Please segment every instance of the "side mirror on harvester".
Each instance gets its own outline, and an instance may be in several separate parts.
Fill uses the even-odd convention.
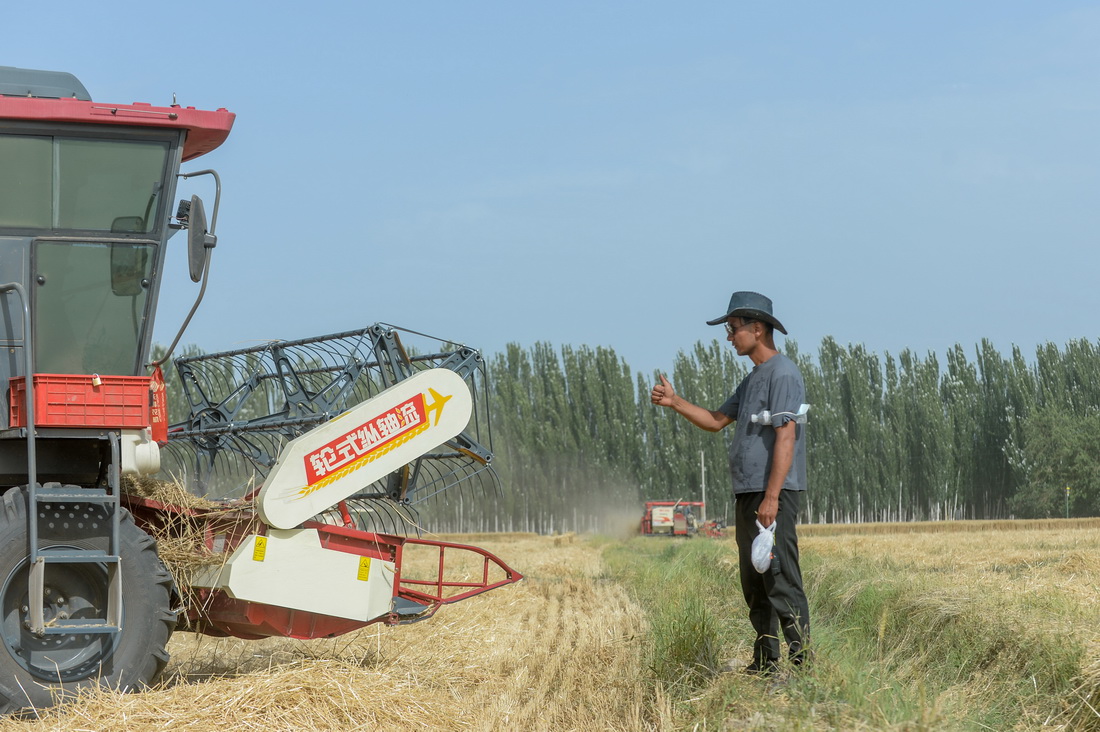
[[[191,198],[188,219],[188,251],[189,273],[192,281],[197,283],[201,280],[208,254],[207,250],[212,248],[216,245],[217,237],[207,230],[207,221],[202,200],[196,195]]]

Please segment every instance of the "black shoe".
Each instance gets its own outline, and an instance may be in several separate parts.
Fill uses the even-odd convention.
[[[792,667],[801,669],[802,668],[808,668],[813,663],[813,652],[807,649],[808,650],[800,650],[790,655],[789,660]]]
[[[743,673],[750,675],[756,675],[764,677],[772,676],[778,672],[778,663],[774,660],[766,660],[762,662],[758,659],[752,662],[744,669]]]

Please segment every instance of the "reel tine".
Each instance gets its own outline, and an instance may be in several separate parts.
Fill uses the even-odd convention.
[[[355,521],[357,528],[362,531],[402,536],[419,536],[421,532],[416,510],[407,505],[399,504],[384,498],[364,498],[348,498],[345,503],[349,513]],[[341,525],[342,518],[338,510],[330,509],[317,516],[315,520],[334,525]]]
[[[429,473],[430,479],[418,485],[414,496],[410,496],[410,502],[415,505],[428,501],[445,499],[456,490],[469,494],[479,489],[485,494],[500,493],[499,477],[491,466],[467,459],[462,460],[450,459],[426,461],[422,471]]]
[[[236,499],[246,495],[255,478],[251,464],[232,451],[211,451],[196,446],[191,442],[170,440],[162,453],[162,463],[161,474],[178,480],[189,492],[199,497],[225,499]]]
[[[379,501],[385,507],[382,514],[384,518],[385,533],[393,535],[403,535],[404,529],[397,508],[397,504]]]

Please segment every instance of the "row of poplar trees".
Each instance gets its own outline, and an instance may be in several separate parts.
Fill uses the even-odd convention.
[[[1044,345],[1028,358],[1016,347],[1006,356],[985,340],[970,350],[956,344],[943,358],[906,351],[879,356],[860,345],[843,346],[827,337],[814,355],[800,353],[795,342],[787,340],[782,349],[801,367],[811,408],[807,428],[809,488],[804,503],[803,522],[829,522],[987,519],[1100,515],[1100,344],[1084,340]],[[497,469],[506,488],[501,507],[509,528],[542,531],[609,529],[618,521],[638,522],[641,501],[657,499],[700,500],[705,486],[709,517],[732,517],[726,457],[729,435],[701,431],[670,410],[652,407],[648,397],[656,376],[636,375],[612,349],[564,346],[559,351],[541,342],[527,349],[514,344],[490,360],[492,409]],[[718,408],[752,365],[717,340],[677,354],[669,378],[682,397],[709,408]]]

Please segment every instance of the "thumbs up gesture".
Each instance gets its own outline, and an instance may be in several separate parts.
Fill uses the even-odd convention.
[[[651,401],[653,405],[668,407],[672,406],[676,393],[673,387],[663,374],[659,376],[660,383],[656,384],[651,391]]]

